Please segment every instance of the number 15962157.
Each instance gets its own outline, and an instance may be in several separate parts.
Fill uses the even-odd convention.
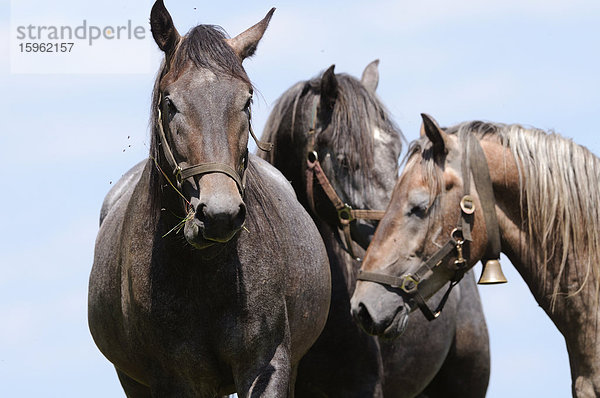
[[[74,43],[35,43],[19,43],[19,48],[21,52],[29,53],[33,52],[35,53],[39,52],[44,53],[69,53],[73,50]]]

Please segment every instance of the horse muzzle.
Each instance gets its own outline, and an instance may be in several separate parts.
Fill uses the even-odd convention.
[[[389,291],[382,286],[368,282],[360,282],[362,290],[357,288],[351,302],[351,309],[352,315],[365,332],[388,339],[393,339],[399,337],[406,329],[409,315],[411,310],[400,295],[394,293]]]
[[[194,210],[192,215],[185,225],[184,234],[188,243],[197,248],[203,248],[218,243],[225,243],[231,240],[240,230],[245,222],[246,214],[246,207],[236,186],[226,177],[222,175],[206,175],[201,180],[214,180],[210,186],[201,187],[199,198],[193,198],[190,202]],[[205,189],[209,187],[215,187],[215,189]]]

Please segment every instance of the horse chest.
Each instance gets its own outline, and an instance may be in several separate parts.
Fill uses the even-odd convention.
[[[157,336],[166,343],[172,341],[176,344],[182,344],[187,341],[190,346],[201,346],[201,342],[214,347],[216,337],[229,322],[232,317],[236,317],[235,307],[232,302],[236,300],[232,291],[231,295],[225,294],[221,296],[215,294],[213,287],[194,282],[193,278],[187,278],[183,277],[180,283],[175,284],[165,283],[154,283],[149,293],[150,305],[140,315]]]
[[[177,369],[177,377],[196,380],[202,385],[221,385],[228,382],[231,377],[228,371],[227,359],[231,345],[228,340],[232,338],[231,325],[235,324],[237,316],[225,307],[223,302],[217,299],[211,299],[205,292],[199,291],[198,287],[181,285],[169,286],[154,286],[146,295],[150,300],[149,305],[130,308],[129,321],[126,325],[130,341],[129,345],[135,353],[136,361],[144,361],[149,376],[164,369]],[[196,379],[201,375],[202,380]]]

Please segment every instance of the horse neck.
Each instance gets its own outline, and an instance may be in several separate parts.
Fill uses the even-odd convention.
[[[565,336],[572,332],[574,323],[582,326],[590,320],[582,320],[592,314],[596,318],[598,314],[596,287],[592,275],[581,292],[574,296],[559,295],[553,300],[553,294],[555,279],[561,266],[559,255],[555,255],[545,268],[538,262],[532,260],[531,253],[540,253],[542,249],[535,247],[536,243],[529,237],[529,227],[525,213],[521,209],[521,203],[526,203],[522,197],[517,164],[510,150],[498,142],[486,140],[481,141],[488,163],[496,200],[496,209],[502,242],[502,250],[507,256],[525,281],[536,300]],[[566,273],[561,280],[561,291],[566,291],[568,283],[582,283],[582,278]],[[565,269],[575,273],[575,264],[566,263]],[[574,261],[570,252],[568,262]]]
[[[283,164],[275,164],[280,169],[289,165],[293,167],[283,173],[291,180],[300,202],[311,215],[324,241],[332,271],[332,281],[337,286],[346,286],[349,294],[353,294],[360,265],[348,252],[342,231],[336,226],[337,218],[325,219],[322,215],[314,214],[310,207],[306,184],[305,161],[308,150],[313,150],[309,130],[313,123],[313,118],[318,116],[313,114],[314,102],[318,97],[312,93],[298,99],[295,119],[291,133],[293,137],[292,142],[305,144],[292,146],[287,152]],[[356,242],[352,242],[354,251],[360,258],[364,257],[365,251]],[[313,188],[313,192],[319,191],[319,184],[315,181]],[[336,211],[331,207],[332,214]],[[335,181],[329,181],[335,186]],[[328,200],[323,195],[322,200]],[[327,207],[332,206],[330,202]],[[293,109],[289,112],[294,113]]]
[[[502,250],[507,256],[528,285],[531,291],[538,301],[543,297],[547,287],[537,276],[536,264],[531,264],[528,258],[528,249],[532,243],[529,239],[527,232],[528,226],[521,210],[521,190],[519,180],[519,172],[516,161],[508,148],[503,147],[501,143],[490,140],[481,140],[481,144],[486,156],[491,177],[496,201],[496,209],[501,237]]]
[[[313,218],[325,245],[330,265],[332,277],[332,282],[333,286],[346,286],[349,296],[353,294],[355,288],[357,275],[360,268],[360,263],[351,257],[347,251],[343,242],[339,229],[332,227],[326,222],[318,218]],[[354,243],[354,249],[356,253],[360,258],[364,258],[364,250],[358,245]]]

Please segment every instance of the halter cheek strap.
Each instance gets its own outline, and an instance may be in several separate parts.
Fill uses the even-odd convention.
[[[217,162],[213,162],[203,163],[183,168],[179,164],[176,160],[168,142],[163,125],[162,113],[161,110],[162,96],[160,96],[157,109],[158,115],[158,125],[159,135],[164,154],[170,166],[179,188],[185,180],[194,176],[215,173],[221,173],[226,175],[234,180],[242,197],[245,189],[248,160],[248,150],[247,148],[240,170],[236,170],[228,164]],[[271,151],[273,144],[258,140],[252,129],[251,122],[251,114],[249,114],[249,132],[257,144],[258,148],[264,151]]]
[[[353,258],[358,259],[353,248],[353,242],[351,236],[350,226],[351,222],[357,219],[376,220],[382,220],[385,211],[381,210],[362,210],[354,209],[349,205],[343,202],[336,192],[323,170],[317,157],[317,153],[314,151],[308,154],[307,161],[307,194],[312,211],[316,214],[314,205],[313,186],[315,178],[336,210],[339,224],[342,228],[348,252]]]
[[[250,122],[251,118],[252,118],[251,114],[251,110],[249,108],[249,132],[251,136],[254,140],[256,144],[259,149],[265,152],[269,152],[271,151],[273,147],[273,143],[259,140],[255,134],[253,130],[252,125]]]
[[[343,233],[348,253],[355,259],[360,260],[356,255],[353,246],[350,227],[351,222],[358,219],[373,220],[382,220],[385,211],[381,210],[364,210],[354,209],[340,198],[322,168],[315,147],[315,141],[317,117],[317,109],[319,97],[315,97],[312,105],[311,116],[311,126],[308,132],[308,141],[306,159],[307,164],[306,175],[306,191],[309,205],[313,213],[317,216],[314,197],[314,181],[316,180],[337,212],[338,221]],[[293,121],[295,120],[296,108],[299,95],[294,102],[293,116]]]

